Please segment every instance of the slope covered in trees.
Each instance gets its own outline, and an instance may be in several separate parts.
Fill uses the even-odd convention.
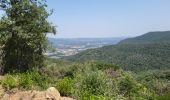
[[[170,43],[170,31],[161,31],[163,32],[159,31],[157,32],[150,32],[140,36],[133,38],[126,39],[120,42],[120,44],[141,44],[144,43],[142,44],[147,43],[160,43],[165,42],[166,44],[166,42]]]
[[[123,69],[128,70],[135,71],[135,72],[143,70],[152,69],[165,69],[170,68],[170,56],[169,58],[170,52],[170,31],[165,31],[167,32],[151,32],[138,37],[124,40],[119,43],[120,44],[115,45],[107,46],[100,48],[95,49],[87,50],[76,55],[65,58],[66,60],[73,61],[78,61],[78,62],[91,60],[95,60],[113,63],[121,66]]]

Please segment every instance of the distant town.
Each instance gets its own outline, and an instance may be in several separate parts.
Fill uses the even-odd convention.
[[[56,58],[57,59],[68,56],[74,55],[85,50],[90,49],[98,48],[104,46],[116,44],[124,38],[98,38],[94,39],[90,38],[76,39],[78,38],[74,39],[63,39],[49,38],[49,42],[51,46],[53,49],[54,50],[49,50],[44,54],[52,58]]]

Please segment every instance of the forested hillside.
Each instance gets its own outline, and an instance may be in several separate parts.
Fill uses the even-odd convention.
[[[168,43],[166,42],[170,43],[170,31],[164,31],[160,32],[162,31],[159,31],[155,32],[150,32],[140,36],[133,38],[126,39],[120,42],[120,44],[135,44],[150,43],[161,43],[159,42],[163,43],[162,42]]]
[[[76,55],[65,58],[66,60],[73,61],[79,61],[77,62],[92,60],[96,60],[113,63],[121,66],[123,69],[128,70],[135,71],[135,72],[143,70],[152,69],[163,69],[170,68],[170,56],[169,58],[170,52],[170,31],[165,31],[167,32],[151,32],[141,36],[134,38],[128,39],[121,41],[119,44],[115,45],[107,46],[101,48],[95,49],[87,50]]]

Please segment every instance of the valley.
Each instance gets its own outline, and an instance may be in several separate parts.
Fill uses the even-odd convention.
[[[109,45],[113,45],[116,44],[122,40],[126,38],[125,37],[122,37],[118,38],[71,38],[73,39],[64,38],[66,39],[62,38],[49,38],[49,43],[52,48],[52,49],[49,50],[44,54],[51,58],[55,58],[58,59],[60,58],[69,56],[77,54],[88,49],[93,49]]]

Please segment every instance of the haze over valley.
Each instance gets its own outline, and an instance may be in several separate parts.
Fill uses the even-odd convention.
[[[49,43],[52,48],[52,49],[49,50],[44,54],[52,58],[56,58],[57,59],[63,57],[74,55],[88,49],[92,49],[101,47],[109,45],[113,45],[116,44],[122,40],[126,38],[124,37],[121,37],[117,38],[70,38],[72,39],[68,38],[48,38]]]

